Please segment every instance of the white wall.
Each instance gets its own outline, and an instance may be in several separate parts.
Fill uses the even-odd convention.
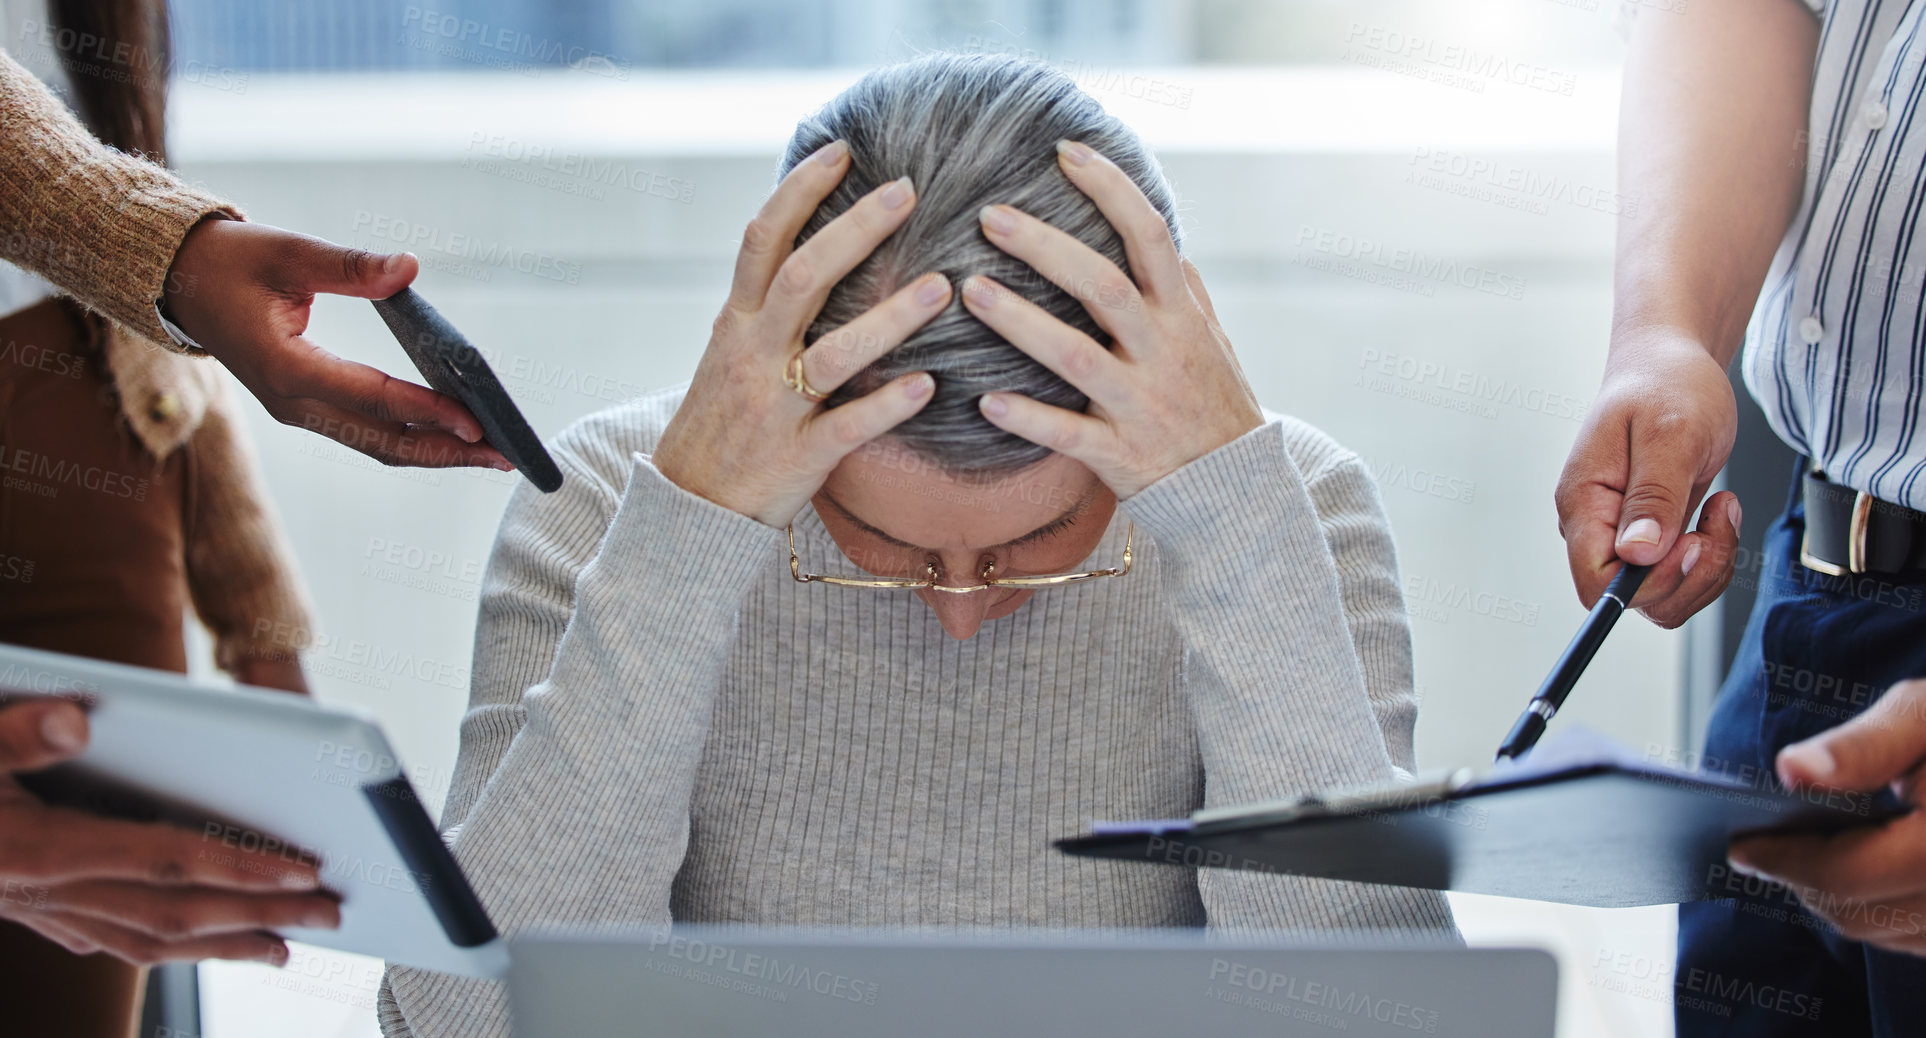
[[[1419,657],[1421,766],[1483,764],[1579,620],[1555,526],[1550,491],[1601,369],[1609,311],[1609,259],[1617,212],[1637,202],[1612,194],[1613,74],[1579,69],[1570,96],[1494,82],[1475,107],[1448,85],[1361,67],[1283,72],[1149,70],[1186,104],[1134,102],[1127,79],[1091,91],[1144,133],[1178,187],[1192,254],[1260,398],[1328,429],[1373,465],[1398,535]],[[854,72],[720,76],[385,77],[251,81],[243,92],[177,91],[175,151],[186,174],[243,201],[255,219],[374,248],[408,238],[429,267],[417,287],[486,352],[541,434],[624,396],[687,377],[723,297],[738,232],[770,187],[775,154],[797,116],[855,77]],[[318,604],[326,644],[309,662],[319,696],[379,713],[428,800],[438,805],[454,758],[481,570],[512,478],[493,473],[388,471],[313,437],[275,426],[256,411],[260,450]],[[1669,1024],[1663,1003],[1603,990],[1588,960],[1602,950],[1669,955],[1669,912],[1590,913],[1464,902],[1468,932],[1497,939],[1534,933],[1564,950],[1568,1034],[1662,1033]],[[1638,747],[1678,744],[1682,640],[1634,619],[1613,637],[1566,713]],[[336,352],[400,372],[406,360],[366,303],[323,300],[311,333]],[[561,279],[477,266],[468,248],[514,251]],[[584,178],[582,162],[619,163],[639,189]],[[1375,256],[1407,273],[1353,258],[1359,238],[1381,243]],[[548,148],[548,165],[526,160],[530,145]],[[203,970],[232,987],[234,966]]]

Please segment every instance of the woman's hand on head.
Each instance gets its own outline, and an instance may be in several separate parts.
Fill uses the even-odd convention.
[[[792,245],[805,224],[849,170],[848,148],[839,141],[826,146],[791,170],[745,230],[729,296],[685,398],[665,430],[652,460],[658,471],[684,489],[774,527],[787,525],[844,456],[915,414],[929,401],[934,383],[926,372],[909,373],[831,411],[811,402],[784,382],[788,364],[800,349],[802,381],[820,394],[829,394],[942,311],[952,295],[947,280],[933,272],[910,282],[856,319],[807,345],[804,338],[832,288],[904,222],[915,206],[914,188],[905,178],[872,191],[797,248]]]
[[[1184,465],[1262,425],[1263,415],[1214,313],[1196,268],[1179,256],[1165,220],[1122,170],[1084,145],[1066,141],[1059,146],[1059,163],[1073,184],[1091,198],[1123,239],[1134,279],[1089,246],[1062,231],[1007,206],[986,206],[980,217],[987,239],[1077,298],[1115,342],[1111,350],[988,278],[976,276],[965,281],[963,299],[971,313],[1082,392],[1092,401],[1088,413],[1076,413],[1012,393],[986,393],[979,404],[984,416],[996,426],[1085,463],[1123,500]]]

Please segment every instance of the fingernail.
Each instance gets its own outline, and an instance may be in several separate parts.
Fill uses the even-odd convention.
[[[1078,142],[1066,140],[1060,140],[1057,144],[1057,149],[1060,155],[1074,166],[1084,166],[1094,154],[1090,148]]]
[[[1736,534],[1742,529],[1743,511],[1739,500],[1735,497],[1730,500],[1729,509],[1729,520]]]
[[[934,386],[934,381],[931,375],[924,373],[911,379],[905,386],[905,394],[909,399],[918,400],[930,394]]]
[[[491,466],[498,471],[507,472],[511,472],[515,471],[514,465],[506,460],[499,460],[491,463]]]
[[[1734,870],[1747,877],[1761,877],[1762,873],[1756,863],[1747,858],[1737,849],[1728,851],[1728,861]]]
[[[1694,542],[1687,547],[1681,562],[1681,574],[1689,575],[1699,559],[1702,551],[1702,546],[1698,542]]]
[[[302,916],[300,925],[314,929],[336,929],[340,924],[339,909],[332,905],[317,905],[308,909]]]
[[[918,303],[925,306],[932,306],[944,300],[948,291],[948,282],[941,274],[935,274],[925,278],[916,291],[915,298]]]
[[[402,254],[390,254],[381,264],[382,273],[387,274],[395,273],[400,268],[402,261]]]
[[[1658,544],[1661,538],[1661,530],[1655,519],[1643,518],[1635,521],[1625,528],[1618,538],[1618,543],[1622,545],[1631,544]]]
[[[986,279],[979,277],[973,277],[965,283],[965,293],[968,300],[981,308],[986,310],[995,308],[999,302],[997,288]]]
[[[319,888],[319,877],[312,874],[295,871],[281,873],[279,880],[280,884],[283,888],[308,892]]]
[[[839,138],[822,147],[814,154],[813,159],[820,164],[827,166],[833,166],[840,162],[847,153],[847,144]]]
[[[987,394],[980,398],[980,408],[983,413],[992,418],[1003,417],[1007,412],[1007,404],[1003,399],[993,394]]]
[[[277,967],[285,966],[289,957],[289,951],[286,945],[276,942],[262,957],[262,961]]]
[[[879,199],[885,209],[894,210],[899,208],[910,200],[912,192],[912,185],[909,177],[905,176],[890,183],[880,194]]]
[[[984,206],[980,211],[980,220],[988,230],[1001,234],[1009,234],[1016,230],[1017,222],[1013,214],[1005,207],[998,205]]]
[[[1804,775],[1814,780],[1823,782],[1829,780],[1835,771],[1836,761],[1828,748],[1815,741],[1808,740],[1789,746],[1779,753],[1779,763],[1783,774],[1784,765],[1794,765]]]
[[[44,716],[40,726],[41,735],[47,746],[58,752],[67,753],[78,751],[85,743],[84,723],[73,710],[64,707],[50,712]]]

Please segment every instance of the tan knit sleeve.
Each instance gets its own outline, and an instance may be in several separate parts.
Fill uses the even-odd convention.
[[[214,638],[217,663],[230,672],[242,657],[280,658],[312,644],[312,609],[287,539],[260,478],[252,444],[234,411],[233,397],[221,379],[190,445],[190,512],[185,533],[188,585],[197,613]]]
[[[173,343],[155,317],[154,303],[161,295],[176,251],[191,227],[211,214],[241,217],[229,202],[190,188],[162,167],[102,145],[43,84],[4,53],[0,52],[0,181],[0,257],[39,274],[81,302],[154,343]]]

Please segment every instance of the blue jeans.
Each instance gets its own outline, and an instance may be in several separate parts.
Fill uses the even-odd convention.
[[[1804,519],[1797,477],[1787,510],[1769,529],[1760,559],[1741,559],[1737,580],[1757,580],[1759,592],[1738,652],[1711,716],[1704,753],[1707,769],[1773,786],[1777,750],[1855,717],[1896,681],[1926,675],[1926,571],[1831,578],[1798,565]],[[1732,899],[1684,904],[1679,908],[1679,959],[1674,979],[1675,1017],[1679,1038],[1744,1035],[1753,1038],[1926,1035],[1926,959],[1882,951],[1841,937],[1781,889],[1750,881]]]

